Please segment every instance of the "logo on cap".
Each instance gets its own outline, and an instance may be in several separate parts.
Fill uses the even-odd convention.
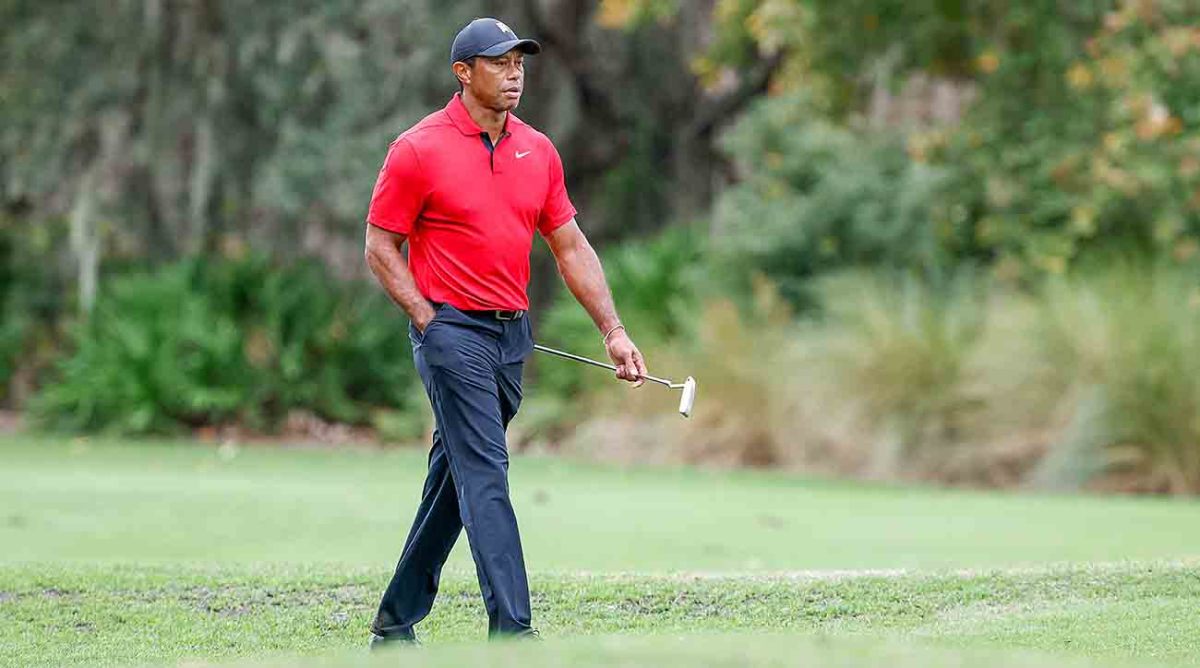
[[[513,35],[515,38],[515,32],[504,23],[498,20],[495,20],[496,26],[504,32]]]

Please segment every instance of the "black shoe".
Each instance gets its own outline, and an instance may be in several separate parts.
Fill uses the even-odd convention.
[[[504,633],[496,636],[495,639],[499,640],[524,641],[542,641],[538,629],[530,628],[521,631]]]
[[[389,649],[399,647],[404,647],[419,646],[420,644],[414,634],[387,637],[371,632],[368,648],[373,652],[382,649]]]

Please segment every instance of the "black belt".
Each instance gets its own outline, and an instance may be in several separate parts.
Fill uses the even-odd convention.
[[[511,321],[520,319],[524,317],[527,311],[522,310],[467,310],[457,309],[462,313],[472,317],[493,319],[501,321]],[[440,308],[443,303],[433,302],[435,308]]]
[[[522,310],[481,310],[479,311],[462,311],[465,313],[472,316],[493,318],[500,321],[511,321],[523,318],[526,312]]]

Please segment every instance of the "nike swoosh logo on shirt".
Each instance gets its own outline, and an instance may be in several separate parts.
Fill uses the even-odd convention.
[[[514,154],[517,159],[521,159],[525,157],[531,153],[533,151],[529,150],[531,151],[519,152],[519,151]]]

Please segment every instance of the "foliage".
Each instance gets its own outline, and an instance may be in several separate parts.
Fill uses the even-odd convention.
[[[871,475],[890,477],[916,471],[934,471],[948,458],[949,450],[970,438],[971,421],[978,409],[979,398],[971,395],[970,378],[972,358],[979,350],[986,317],[979,290],[969,275],[962,275],[940,288],[933,288],[909,276],[882,273],[871,276],[844,276],[826,281],[821,293],[823,307],[820,324],[810,333],[813,373],[824,379],[829,394],[856,418],[857,424],[876,434],[866,468]]]
[[[747,38],[756,50],[778,50],[786,58],[773,83],[776,91],[795,91],[810,98],[810,108],[841,124],[868,108],[871,94],[897,87],[918,74],[976,88],[976,101],[960,125],[926,127],[905,138],[911,162],[935,167],[950,186],[939,190],[929,221],[953,258],[997,260],[1003,274],[1060,273],[1092,250],[1119,247],[1195,260],[1200,254],[1200,119],[1196,100],[1200,99],[1200,9],[1190,0],[1126,0],[1064,5],[1036,0],[973,3],[860,1],[791,3],[781,0],[743,0],[720,3],[714,21],[717,38],[702,70],[716,74],[723,65],[740,63]],[[737,202],[739,209],[748,208],[747,199],[770,200],[773,194],[762,190]],[[735,160],[756,156],[734,148]],[[745,123],[757,122],[753,111]]]
[[[357,261],[362,209],[385,142],[452,91],[441,44],[468,15],[509,12],[548,48],[530,67],[530,117],[559,143],[572,191],[598,244],[628,240],[605,255],[609,279],[630,332],[657,366],[708,376],[717,408],[669,443],[691,447],[683,456],[713,461],[807,465],[820,458],[838,472],[943,476],[950,458],[983,461],[1000,441],[1021,443],[1004,479],[1029,480],[1027,464],[1049,450],[1033,481],[1071,485],[1128,474],[1132,486],[1175,492],[1200,489],[1192,341],[1191,300],[1186,274],[1088,270],[1112,251],[1200,266],[1200,7],[1192,0],[1009,1],[883,0],[642,0],[321,2],[51,3],[16,0],[0,6],[0,90],[5,100],[0,138],[0,387],[36,381],[61,340],[70,284],[92,248],[75,240],[98,238],[108,282],[96,314],[73,328],[70,351],[37,404],[47,422],[77,428],[156,432],[231,420],[270,427],[295,408],[409,438],[427,427],[398,320],[378,290],[341,285],[305,262],[283,268],[261,258],[187,262],[133,275],[125,269],[268,246],[276,261],[312,252],[341,268]],[[561,434],[585,417],[643,414],[665,394],[618,395],[597,370],[538,356],[539,396],[522,411],[538,432]],[[595,325],[565,292],[540,321],[542,342],[602,358]],[[878,100],[905,100],[915,80],[953,89],[973,103],[935,121],[876,115]],[[804,320],[776,323],[759,301],[777,289]],[[799,370],[781,384],[759,382],[759,366]],[[988,269],[1002,281],[988,286],[963,267]],[[754,365],[741,364],[729,349],[762,351]],[[691,225],[711,205],[710,239]],[[1071,276],[1041,290],[1044,274]]]
[[[641,440],[641,449],[668,453],[666,459],[745,465],[774,465],[879,478],[970,478],[975,482],[985,481],[973,459],[963,463],[958,453],[966,446],[993,435],[981,433],[982,398],[975,382],[975,358],[982,346],[987,312],[979,300],[982,287],[967,274],[936,289],[914,277],[893,273],[839,275],[822,281],[817,292],[819,309],[796,322],[769,281],[757,280],[752,308],[740,308],[725,299],[709,298],[701,309],[704,325],[693,339],[671,342],[649,352],[654,362],[697,376],[703,398],[692,421],[664,420]],[[633,415],[643,423],[671,411],[670,398],[632,397],[610,410],[614,415]],[[603,436],[588,431],[590,447],[609,453]]]
[[[600,0],[596,20],[600,25],[611,28],[625,28],[649,22],[667,20],[679,11],[679,0]]]
[[[806,292],[814,275],[849,266],[885,266],[910,268],[933,274],[956,250],[955,230],[934,226],[934,200],[946,179],[942,170],[910,162],[902,146],[886,137],[858,134],[819,118],[801,94],[767,99],[743,117],[724,145],[738,166],[742,179],[719,198],[714,207],[715,247],[732,265],[764,273],[794,302],[812,303]]]
[[[1085,418],[1073,421],[1062,441],[1068,456],[1048,460],[1040,475],[1047,482],[1061,481],[1075,471],[1109,470],[1128,475],[1137,487],[1150,491],[1191,494],[1200,491],[1200,294],[1194,273],[1135,265],[1053,281],[1046,289],[1040,326],[1031,334],[1043,342],[1041,362],[1056,373],[1055,383],[1065,388]]]
[[[983,64],[980,101],[959,131],[942,137],[918,138],[929,161],[950,167],[958,175],[951,205],[976,218],[976,241],[1016,267],[1059,273],[1094,250],[1118,248],[1194,260],[1200,251],[1200,139],[1200,32],[1195,27],[1200,15],[1194,3],[1170,0],[1161,2],[1122,2],[1114,12],[1081,16],[1082,30],[1072,23],[1027,24],[1028,35],[998,45]]]
[[[0,400],[5,398],[8,383],[16,368],[20,354],[23,350],[28,337],[29,323],[23,316],[5,314],[0,326]]]
[[[111,296],[101,300],[92,319],[75,333],[76,352],[60,364],[61,380],[46,387],[35,408],[45,416],[73,429],[109,428],[128,433],[163,431],[183,423],[196,425],[232,419],[247,396],[240,336],[230,318],[220,318],[207,296],[192,292],[188,274],[177,270],[168,274],[120,279],[111,283]]]
[[[783,62],[771,81],[775,91],[804,91],[815,94],[818,108],[838,118],[861,110],[873,88],[883,78],[888,85],[920,70],[947,77],[960,77],[972,72],[975,57],[995,34],[1002,33],[1029,14],[1056,24],[1060,21],[1057,7],[1035,8],[1036,0],[1014,3],[991,0],[969,3],[928,0],[719,0],[713,15],[714,38],[707,53],[697,61],[697,69],[711,80],[730,67],[743,64],[760,52],[778,52]]]
[[[16,408],[23,397],[10,394],[10,382],[19,374],[31,383],[49,363],[59,337],[56,329],[57,317],[68,304],[59,265],[45,259],[56,235],[61,232],[60,226],[48,222],[29,231],[9,217],[0,215],[0,403],[8,402]]]
[[[11,240],[6,225],[0,228],[0,399],[5,398],[8,382],[14,371],[17,363],[17,357],[24,347],[29,325],[27,316],[22,312],[18,312],[11,304],[17,297],[18,292],[15,273],[12,266],[14,262]]]
[[[394,307],[373,288],[333,282],[319,263],[307,262],[278,267],[260,257],[237,260],[182,262],[157,271],[132,274],[109,281],[92,316],[73,330],[70,354],[61,361],[57,375],[42,391],[33,409],[45,423],[72,429],[104,429],[127,433],[161,432],[238,420],[269,429],[294,409],[306,409],[333,421],[364,422],[373,408],[420,409],[412,393],[414,374],[403,334],[406,330]]]
[[[317,254],[341,269],[357,262],[362,215],[388,142],[406,127],[441,107],[455,88],[446,57],[454,32],[476,15],[496,15],[546,44],[545,54],[527,62],[527,97],[520,114],[553,137],[564,159],[571,195],[603,241],[657,233],[679,207],[694,215],[706,207],[721,163],[710,159],[713,129],[733,116],[752,95],[707,95],[688,66],[706,35],[707,9],[700,4],[665,0],[646,2],[483,0],[214,0],[177,6],[166,0],[67,3],[13,0],[0,7],[0,156],[0,205],[29,223],[80,211],[78,225],[106,266],[112,257],[165,262],[239,242],[282,256]]]
[[[1038,485],[1072,488],[1090,484],[1171,493],[1200,493],[1200,337],[1200,304],[1193,273],[1167,267],[1150,268],[1138,263],[1080,271],[1068,278],[1052,280],[1031,294],[1021,295],[959,277],[950,293],[884,277],[853,282],[822,294],[834,317],[823,319],[808,339],[814,347],[812,392],[837,397],[835,404],[855,415],[858,437],[870,445],[866,471],[887,476],[903,470],[937,478],[1010,476]],[[1012,472],[989,472],[989,466],[1016,467]],[[827,433],[837,433],[837,417],[830,418]]]
[[[165,1],[53,3],[17,0],[0,9],[0,86],[6,100],[0,139],[0,195],[41,215],[65,210],[64,203],[94,189],[99,195],[98,217],[123,221],[105,231],[110,243],[158,260],[215,247],[222,234],[247,235],[250,218],[260,228],[285,216],[295,225],[333,217],[339,224],[359,220],[388,140],[428,111],[428,99],[444,98],[452,88],[443,50],[424,46],[430,34],[451,35],[462,18],[481,11],[474,0],[377,2],[255,2],[224,0],[177,7]]]
[[[1200,297],[1194,273],[1168,267],[1149,268],[1136,264],[1082,271],[1029,292],[1016,292],[985,276],[961,270],[941,284],[894,272],[840,274],[819,281],[817,308],[795,323],[771,304],[769,284],[760,283],[755,309],[738,308],[722,298],[707,296],[697,308],[703,327],[645,349],[652,365],[697,376],[701,389],[695,417],[689,421],[670,420],[673,396],[610,391],[601,395],[569,447],[616,460],[782,465],[871,478],[909,478],[992,485],[1026,484],[1073,489],[1083,487],[1193,494],[1200,490]]]

